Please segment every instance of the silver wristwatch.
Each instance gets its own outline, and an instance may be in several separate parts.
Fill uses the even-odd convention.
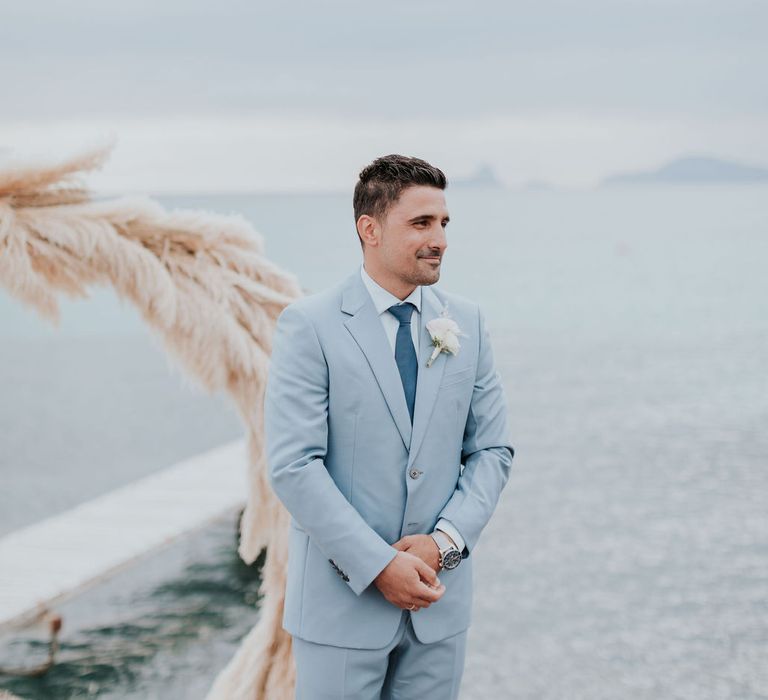
[[[461,561],[462,557],[461,553],[452,541],[446,534],[439,530],[435,530],[430,534],[437,544],[439,552],[439,564],[441,568],[450,570],[456,568]]]

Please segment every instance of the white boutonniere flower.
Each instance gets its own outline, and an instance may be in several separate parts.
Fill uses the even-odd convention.
[[[447,306],[442,309],[439,316],[427,322],[426,327],[430,334],[435,348],[428,360],[425,367],[430,367],[435,358],[442,352],[448,352],[454,355],[458,353],[460,346],[458,336],[469,337],[461,331],[457,323],[448,314],[448,308]]]

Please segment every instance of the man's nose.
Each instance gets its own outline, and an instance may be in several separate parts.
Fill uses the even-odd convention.
[[[442,252],[447,246],[447,242],[445,229],[438,223],[437,226],[432,228],[432,234],[430,238],[429,244],[431,248],[439,248]]]

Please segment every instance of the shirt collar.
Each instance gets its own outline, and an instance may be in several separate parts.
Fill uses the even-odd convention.
[[[401,300],[387,290],[382,287],[374,280],[370,276],[365,269],[362,263],[360,269],[361,276],[370,294],[378,314],[381,314],[394,304],[400,304]],[[422,286],[418,285],[401,303],[412,302],[420,314],[420,310],[422,297]]]

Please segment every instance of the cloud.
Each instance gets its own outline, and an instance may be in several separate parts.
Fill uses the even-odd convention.
[[[715,0],[602,0],[531,2],[479,2],[471,7],[453,0],[377,5],[341,0],[271,4],[226,1],[215,5],[191,1],[109,3],[81,0],[47,6],[0,1],[0,65],[4,75],[0,144],[41,143],[58,134],[65,142],[87,141],[105,132],[116,133],[121,143],[109,170],[98,178],[105,186],[283,188],[340,187],[371,154],[392,150],[429,153],[467,173],[479,162],[492,162],[509,183],[541,178],[581,187],[616,169],[651,166],[690,149],[766,160],[764,132],[768,113],[768,93],[761,87],[768,68],[768,48],[762,33],[768,19],[768,3],[733,0],[725,13]]]

